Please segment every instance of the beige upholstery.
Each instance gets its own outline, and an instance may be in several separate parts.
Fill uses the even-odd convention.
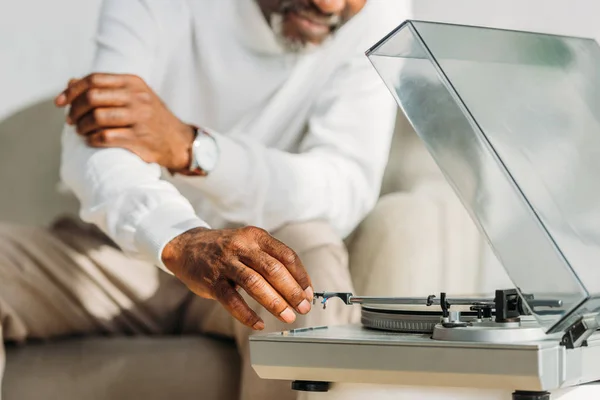
[[[12,400],[44,399],[51,400],[142,399],[146,400],[183,399],[224,400],[236,398],[238,389],[237,381],[239,364],[237,352],[231,343],[202,337],[156,338],[78,339],[48,344],[34,344],[19,348],[8,348],[8,368],[6,372],[3,399]],[[39,389],[44,389],[43,396]]]
[[[443,288],[457,292],[469,292],[478,285],[477,269],[481,243],[468,217],[431,159],[401,115],[383,188],[384,197],[374,214],[370,216],[348,241],[353,278],[358,294],[421,295]],[[76,341],[42,344],[18,348],[9,348],[3,400],[27,400],[40,398],[39,388],[44,388],[44,399],[84,399],[93,400],[118,399],[234,399],[239,372],[236,352],[231,344],[200,337],[186,338],[80,339]],[[48,101],[33,106],[0,123],[0,220],[30,224],[46,224],[58,214],[77,212],[76,202],[72,198],[60,195],[55,191],[59,156],[59,137],[63,116]],[[201,392],[208,387],[212,387],[212,397]]]

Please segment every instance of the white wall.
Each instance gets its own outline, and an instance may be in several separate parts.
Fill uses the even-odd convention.
[[[22,107],[56,94],[70,77],[81,75],[90,63],[92,52],[92,39],[96,24],[98,9],[101,0],[0,0],[0,120]],[[558,33],[600,38],[600,1],[593,0],[413,0],[414,16],[421,19]],[[368,0],[373,1],[411,1],[407,0]]]
[[[100,0],[0,0],[0,121],[13,112],[25,106],[54,95],[64,86],[70,77],[79,75],[90,65],[92,54],[92,40],[95,29]]]
[[[549,33],[596,38],[600,38],[600,23],[598,19],[600,12],[600,1],[595,0],[444,0],[412,0],[415,16],[419,19],[485,26],[509,29],[526,30]]]

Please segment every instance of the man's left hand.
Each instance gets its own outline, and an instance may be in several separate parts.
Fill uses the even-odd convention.
[[[141,78],[131,75],[105,74],[92,74],[82,79],[71,80],[68,86],[55,100],[56,105],[60,107],[70,106],[70,111],[67,117],[67,123],[76,126],[77,133],[83,137],[89,146],[98,148],[117,147],[129,150],[147,162],[159,164],[173,172],[186,170],[190,162],[190,151],[194,136],[193,128],[179,120],[164,104],[148,85]]]

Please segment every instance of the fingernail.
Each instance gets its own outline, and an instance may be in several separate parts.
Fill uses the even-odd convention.
[[[63,105],[66,100],[66,96],[64,94],[60,94],[56,99],[55,102],[59,105]]]
[[[255,323],[252,328],[255,330],[263,330],[265,327],[265,325],[263,321],[259,321]]]
[[[305,289],[305,292],[310,303],[311,302],[312,302],[314,298],[314,293],[312,287],[307,287],[309,288]]]
[[[301,314],[305,314],[309,312],[311,309],[311,304],[307,300],[303,300],[298,306],[297,308],[298,310]]]
[[[291,323],[295,321],[296,317],[295,313],[289,308],[286,308],[280,315],[281,318],[287,323]]]

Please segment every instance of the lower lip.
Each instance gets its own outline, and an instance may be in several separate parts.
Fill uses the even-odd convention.
[[[315,36],[321,36],[326,35],[330,33],[330,26],[314,22],[295,13],[290,13],[289,18],[303,31]]]

